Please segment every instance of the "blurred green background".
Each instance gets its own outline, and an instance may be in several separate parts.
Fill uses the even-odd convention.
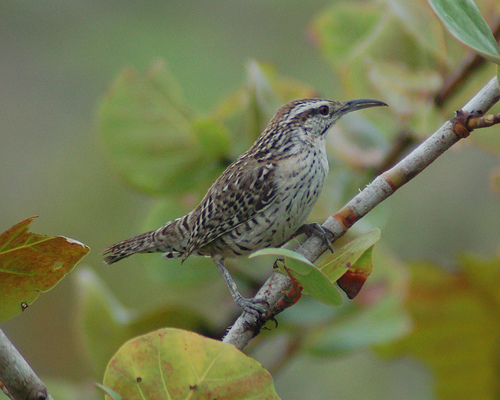
[[[332,2],[327,0],[123,1],[4,1],[0,3],[0,219],[0,232],[31,215],[40,216],[31,227],[34,232],[51,235],[64,235],[84,242],[93,250],[82,264],[92,267],[110,286],[125,305],[133,307],[149,306],[162,295],[138,283],[143,272],[128,264],[104,267],[99,253],[105,246],[139,232],[152,199],[133,192],[123,185],[112,171],[98,140],[95,126],[97,105],[118,72],[126,65],[142,70],[158,57],[164,58],[180,83],[194,111],[209,111],[243,82],[250,58],[274,63],[281,73],[317,88],[321,96],[345,100],[329,67],[313,44],[310,21]],[[404,260],[435,260],[452,267],[457,251],[471,251],[490,256],[498,249],[500,202],[491,191],[490,172],[500,164],[495,156],[464,143],[449,151],[424,173],[386,202],[387,224],[381,227],[384,244]],[[431,398],[428,372],[411,359],[386,364],[366,351],[335,361],[300,358],[276,378],[278,393],[285,398],[330,398],[325,394],[334,392],[337,399]],[[90,373],[81,355],[73,322],[75,288],[70,275],[21,315],[1,326],[40,376],[80,380]],[[305,388],[293,387],[298,376],[312,384]]]

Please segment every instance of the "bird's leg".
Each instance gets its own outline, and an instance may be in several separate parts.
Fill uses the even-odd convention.
[[[224,260],[218,257],[214,257],[213,260],[216,265],[221,272],[226,282],[232,296],[236,304],[243,309],[243,311],[247,312],[254,315],[258,318],[263,314],[267,312],[269,306],[265,300],[256,299],[252,298],[246,298],[241,295],[234,280],[224,264]]]
[[[332,243],[329,238],[329,234],[333,234],[326,230],[323,226],[316,222],[302,225],[294,234],[290,239],[300,235],[300,234],[304,234],[309,237],[313,235],[322,238],[329,249],[333,254],[334,250]]]

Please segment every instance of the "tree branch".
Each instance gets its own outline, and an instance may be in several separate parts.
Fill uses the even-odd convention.
[[[0,387],[3,383],[3,389],[7,396],[14,400],[44,400],[46,399],[53,400],[43,382],[42,382],[0,328]]]
[[[328,219],[322,226],[334,235],[331,239],[332,243],[342,236],[352,225],[398,189],[411,180],[460,139],[467,137],[473,128],[481,125],[474,123],[468,124],[470,120],[475,121],[488,119],[484,115],[500,98],[500,93],[496,76],[488,82],[483,89],[447,122],[412,152],[391,169],[376,177],[372,182],[337,213]],[[254,298],[266,301],[270,304],[270,309],[265,318],[258,322],[255,329],[248,328],[256,325],[252,315],[242,314],[224,337],[223,342],[234,344],[238,349],[243,349],[253,337],[257,335],[263,325],[284,309],[278,309],[277,304],[283,293],[291,287],[291,279],[280,273],[273,273]],[[318,237],[311,237],[302,244],[297,251],[313,262],[328,248]]]

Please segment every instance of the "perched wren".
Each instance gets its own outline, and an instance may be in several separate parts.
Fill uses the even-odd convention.
[[[265,311],[264,305],[253,299],[244,298],[238,291],[235,283],[224,264],[224,258],[244,255],[263,248],[280,246],[299,233],[321,235],[331,248],[327,233],[317,224],[304,224],[319,196],[329,169],[325,141],[327,132],[343,115],[360,109],[388,105],[378,100],[361,99],[342,102],[314,98],[291,101],[280,108],[251,148],[230,165],[214,183],[198,206],[185,216],[169,222],[160,228],[125,240],[106,248],[103,253],[107,264],[111,264],[136,253],[163,252],[165,258],[186,258],[191,255],[210,256],[224,276],[235,302],[247,312],[258,313]]]

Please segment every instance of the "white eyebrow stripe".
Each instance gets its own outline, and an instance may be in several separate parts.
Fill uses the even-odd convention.
[[[328,105],[328,101],[318,99],[317,101],[309,102],[297,105],[293,108],[291,109],[287,119],[293,119],[297,117],[297,115],[298,115],[308,110],[315,109],[322,105]]]

